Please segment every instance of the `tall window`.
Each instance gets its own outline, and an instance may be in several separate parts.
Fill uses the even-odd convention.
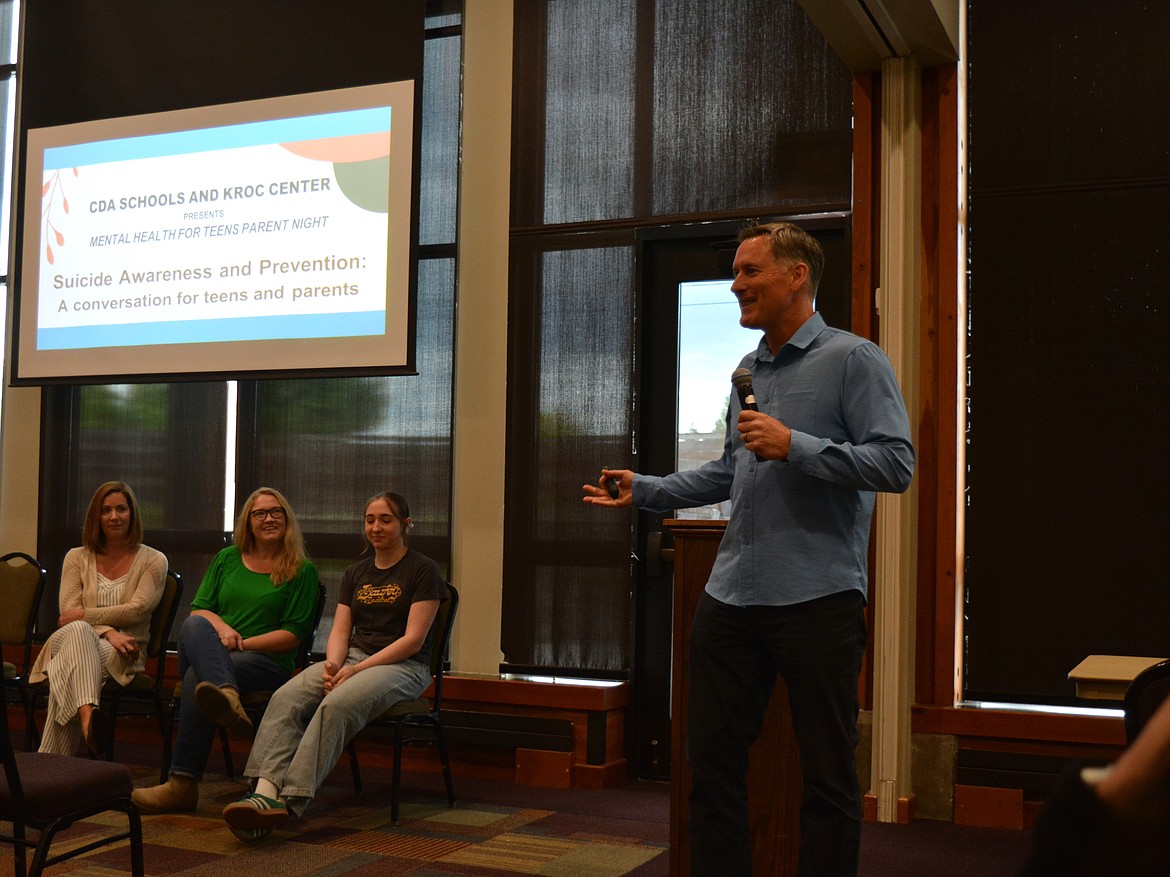
[[[1161,94],[1170,72],[1163,36],[1170,30],[1170,9],[1164,4],[1051,4],[1038,0],[1006,4],[971,0],[968,13],[969,151],[969,412],[966,527],[965,694],[970,700],[1069,704],[1076,694],[1067,673],[1089,654],[1170,656],[1165,620],[1170,612],[1167,481],[1162,442],[1168,422],[1170,312],[1164,295],[1170,260],[1165,204],[1170,181],[1170,132],[1162,122]]]
[[[778,214],[848,209],[850,197],[851,78],[795,0],[519,0],[516,5],[510,315],[509,432],[502,646],[508,671],[625,677],[631,665],[633,613],[630,568],[630,516],[592,511],[580,501],[580,485],[603,465],[636,468],[635,397],[639,362],[640,308],[635,254],[638,229]]]
[[[453,383],[456,203],[461,61],[461,2],[428,3],[424,74],[417,354],[418,376],[258,381],[59,387],[44,389],[42,444],[45,471],[42,486],[39,557],[52,572],[59,570],[65,551],[79,543],[82,518],[91,493],[103,481],[117,478],[131,483],[141,501],[147,541],[167,554],[172,567],[184,576],[189,598],[215,552],[226,543],[225,517],[230,521],[246,496],[261,484],[276,487],[289,497],[332,598],[325,615],[331,617],[342,570],[362,552],[360,517],[366,499],[389,488],[407,497],[416,526],[412,544],[446,568],[450,558],[451,422],[447,404]],[[328,620],[319,627],[317,650],[323,649]]]

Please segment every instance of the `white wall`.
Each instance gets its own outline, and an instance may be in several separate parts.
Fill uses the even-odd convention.
[[[12,388],[7,386],[8,375],[6,363],[3,392],[3,408],[0,424],[2,431],[0,438],[0,554],[12,551],[23,551],[35,555],[37,542],[37,517],[39,497],[40,389],[31,388]]]
[[[455,411],[451,578],[462,596],[452,646],[452,669],[463,674],[498,674],[502,579],[507,353],[508,257],[511,110],[512,4],[501,0],[466,0],[464,20],[464,92],[456,318]]]

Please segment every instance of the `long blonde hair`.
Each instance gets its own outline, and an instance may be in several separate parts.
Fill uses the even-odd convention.
[[[244,554],[250,553],[256,547],[256,541],[250,525],[250,516],[257,498],[262,495],[272,496],[285,511],[285,530],[281,550],[274,563],[270,576],[274,585],[280,585],[292,580],[298,572],[307,555],[304,539],[295,515],[286,498],[276,489],[268,487],[260,487],[255,490],[245,502],[238,516],[233,535],[233,544]]]

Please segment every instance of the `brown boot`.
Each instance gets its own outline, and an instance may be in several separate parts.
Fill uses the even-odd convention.
[[[252,722],[241,704],[238,693],[234,688],[226,686],[220,687],[207,682],[200,682],[195,689],[195,698],[200,710],[209,720],[222,727],[234,736],[244,738],[251,737],[253,729]]]
[[[150,814],[194,811],[197,807],[199,794],[197,781],[192,778],[171,774],[165,784],[132,790],[132,800],[141,812]]]

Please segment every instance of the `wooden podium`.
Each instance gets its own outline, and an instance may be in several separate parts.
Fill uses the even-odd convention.
[[[662,524],[674,536],[674,583],[671,760],[670,877],[690,877],[687,800],[691,784],[691,773],[686,757],[686,720],[689,694],[688,653],[691,625],[697,603],[707,582],[725,527],[725,521],[671,519]],[[796,874],[799,839],[799,814],[802,783],[784,683],[778,678],[761,734],[750,751],[748,785],[753,877],[789,877]]]

